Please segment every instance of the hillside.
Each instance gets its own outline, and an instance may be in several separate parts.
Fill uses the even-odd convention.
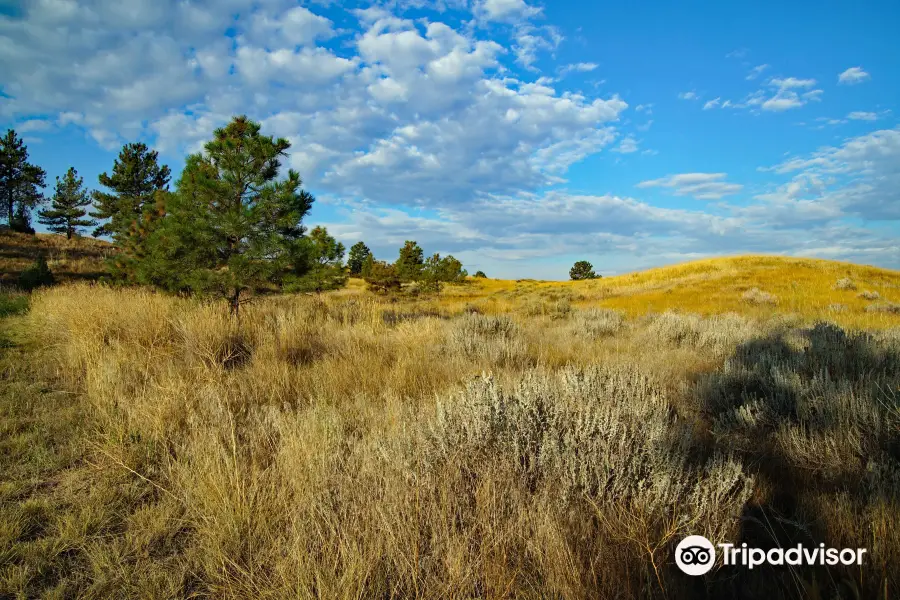
[[[466,286],[449,287],[443,292],[438,304],[445,308],[463,308],[467,302],[487,313],[521,312],[532,314],[551,314],[571,308],[603,307],[619,310],[632,317],[671,310],[709,315],[732,312],[753,317],[764,317],[775,312],[797,315],[802,321],[828,320],[846,327],[865,329],[900,326],[900,272],[868,266],[827,260],[772,256],[739,256],[702,260],[588,281],[564,282],[476,279]],[[356,289],[365,289],[360,282]]]
[[[900,325],[900,271],[828,260],[775,256],[737,256],[701,260],[588,281],[560,281],[472,279],[464,286],[447,286],[439,297],[418,299],[432,310],[458,312],[470,305],[486,313],[522,312],[533,315],[549,314],[570,308],[604,307],[619,310],[631,317],[674,310],[708,315],[732,312],[748,316],[763,317],[774,312],[798,315],[803,321],[828,320],[845,327],[864,329],[878,329]],[[48,234],[26,235],[0,230],[0,283],[12,282],[42,253],[46,256],[51,269],[61,282],[98,279],[103,272],[105,259],[115,248],[109,243],[84,236],[68,241],[64,236]],[[346,289],[335,293],[339,295],[368,295],[364,281],[351,279]]]
[[[104,260],[113,250],[113,245],[108,242],[87,237],[80,237],[69,240],[63,235],[47,234],[30,235],[12,232],[7,229],[0,229],[0,284],[14,283],[19,274],[43,254],[57,279],[62,282],[97,279],[103,272]]]

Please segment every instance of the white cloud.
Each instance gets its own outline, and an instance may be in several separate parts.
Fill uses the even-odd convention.
[[[692,91],[684,92],[678,94],[678,98],[685,100],[696,100],[700,98],[700,97],[696,92]]]
[[[810,88],[816,84],[816,79],[802,79],[791,77],[786,78],[774,78],[769,80],[769,85],[782,89],[803,88]]]
[[[296,6],[280,14],[269,14],[265,12],[256,13],[251,17],[247,35],[250,42],[270,47],[281,44],[285,47],[304,46],[312,44],[318,40],[331,39],[335,34],[330,20],[314,13],[302,6]]]
[[[878,119],[878,114],[873,112],[857,111],[853,111],[847,115],[847,119],[853,120],[874,121]]]
[[[708,110],[713,109],[719,106],[720,104],[720,100],[722,100],[718,97],[714,99],[706,102],[703,107],[703,110]]]
[[[541,8],[530,5],[523,0],[476,0],[475,5],[475,14],[485,20],[505,22],[517,22],[535,17],[541,13]]]
[[[840,146],[825,147],[808,156],[791,158],[768,170],[781,174],[794,174],[794,180],[803,183],[814,181],[823,182],[814,200],[835,205],[846,213],[868,219],[900,220],[900,205],[897,201],[897,191],[900,187],[900,128],[880,130],[845,140]]]
[[[567,65],[560,69],[560,77],[563,77],[568,74],[574,72],[584,73],[594,71],[600,66],[595,63],[584,62]]]
[[[765,70],[769,68],[769,64],[763,64],[752,68],[748,74],[745,79],[749,81],[749,80],[753,80],[759,77]]]
[[[650,104],[635,106],[642,118],[626,119],[628,105],[616,93],[581,93],[541,73],[515,69],[514,61],[534,70],[563,40],[559,30],[530,21],[541,16],[532,1],[480,2],[471,21],[432,12],[427,19],[406,19],[401,7],[426,7],[418,0],[391,1],[349,13],[359,19],[359,28],[349,31],[343,18],[326,19],[314,5],[278,0],[98,0],[93,3],[39,0],[23,4],[22,17],[0,17],[0,83],[6,97],[0,99],[0,115],[26,133],[76,126],[111,151],[125,141],[148,140],[168,158],[199,150],[215,129],[240,112],[262,121],[265,132],[287,137],[293,144],[287,161],[336,216],[328,229],[350,243],[364,237],[377,252],[393,253],[411,234],[431,251],[452,252],[469,264],[486,264],[489,274],[565,277],[565,272],[541,271],[534,265],[549,257],[589,254],[603,255],[605,268],[636,267],[636,254],[649,264],[728,252],[777,251],[884,260],[896,240],[841,223],[844,217],[897,218],[898,131],[888,129],[790,160],[769,171],[777,181],[753,184],[753,195],[739,207],[726,205],[725,198],[743,190],[721,173],[683,173],[640,183],[638,189],[659,188],[673,194],[720,202],[693,211],[658,208],[638,198],[543,191],[550,185],[562,186],[570,166],[597,152],[652,156],[656,150],[639,148],[639,133],[652,125]],[[778,103],[806,103],[822,95],[809,80],[781,77],[739,102],[720,97],[700,105],[768,110]],[[586,62],[563,67],[558,73],[591,72],[596,66]],[[684,99],[700,101],[699,92],[683,92]]]
[[[870,79],[870,74],[866,72],[860,67],[850,67],[838,75],[838,83],[841,84],[851,85],[861,83]]]
[[[727,177],[725,173],[686,173],[682,174],[670,175],[659,179],[644,181],[636,185],[640,188],[661,187],[673,189],[676,196],[690,195],[697,199],[704,199],[713,200],[737,193],[744,187],[739,184],[729,183],[723,180]]]
[[[774,111],[782,111],[803,106],[804,103],[796,93],[789,91],[780,90],[772,97],[764,101],[761,105],[763,110]]]
[[[622,139],[618,146],[617,146],[611,151],[623,154],[628,154],[636,152],[639,150],[638,143],[632,136],[627,136]]]
[[[512,49],[518,63],[525,68],[535,70],[533,66],[537,59],[539,52],[544,51],[554,52],[564,39],[557,29],[551,26],[536,27],[529,24],[517,26],[515,33],[515,42]]]

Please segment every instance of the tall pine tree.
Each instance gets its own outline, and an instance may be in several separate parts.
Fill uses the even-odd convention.
[[[351,275],[360,275],[367,258],[371,255],[370,249],[361,241],[359,241],[350,248],[348,259],[348,265]]]
[[[240,115],[223,128],[217,129],[202,153],[189,156],[175,194],[170,198],[166,213],[148,239],[146,256],[139,264],[139,280],[172,290],[216,294],[228,299],[233,314],[237,314],[244,292],[282,284],[285,274],[301,275],[308,263],[302,220],[308,213],[315,198],[300,188],[302,183],[298,173],[290,169],[285,179],[278,179],[281,161],[290,145],[286,139],[260,135],[260,125]]]
[[[55,191],[52,201],[51,208],[38,212],[39,222],[55,233],[65,233],[67,238],[70,239],[77,234],[79,228],[96,225],[96,220],[84,218],[88,215],[85,207],[91,206],[91,200],[87,190],[83,186],[83,178],[77,176],[77,171],[71,166],[63,178],[56,177]]]
[[[102,173],[99,177],[99,183],[112,192],[95,191],[93,194],[95,209],[90,216],[106,222],[93,231],[93,236],[111,235],[119,244],[123,244],[136,227],[140,229],[145,214],[157,214],[159,198],[157,192],[167,190],[171,175],[168,166],[158,164],[158,152],[150,150],[144,143],[133,143],[124,145],[114,163],[112,174]]]
[[[43,169],[28,162],[28,151],[23,141],[19,138],[14,130],[10,129],[4,137],[0,139],[0,218],[6,218],[11,229],[22,231],[33,231],[30,226],[31,210],[45,201],[40,188],[44,187],[46,173]]]
[[[415,281],[421,278],[423,267],[424,269],[424,253],[422,248],[414,241],[407,240],[404,245],[400,250],[398,259],[395,264],[397,275],[404,281]]]

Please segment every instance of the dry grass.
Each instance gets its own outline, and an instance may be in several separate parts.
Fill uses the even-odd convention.
[[[346,289],[319,297],[257,297],[234,322],[223,307],[141,290],[74,284],[35,293],[28,315],[7,317],[0,366],[5,380],[0,407],[0,597],[433,598],[584,598],[805,597],[818,587],[824,597],[888,598],[898,587],[900,486],[900,315],[884,307],[900,301],[900,273],[821,261],[753,257],[702,262],[590,282],[564,283],[479,280],[427,297],[374,297],[356,280]],[[718,569],[690,582],[673,566],[673,547],[687,533],[752,545],[807,543],[869,548],[864,568]],[[844,276],[881,295],[878,305],[834,285]],[[0,317],[23,311],[26,298],[5,298]],[[754,288],[777,298],[777,304],[744,300]]]
[[[598,287],[487,281],[425,299],[377,298],[352,287],[321,297],[260,297],[234,322],[221,307],[139,290],[75,284],[38,292],[28,315],[13,322],[20,345],[3,358],[5,376],[16,383],[4,394],[0,536],[0,596],[299,598],[693,598],[702,587],[712,597],[801,597],[806,585],[844,594],[851,584],[873,599],[898,586],[898,538],[900,338],[897,330],[846,333],[834,325],[805,326],[808,315],[774,314],[740,300],[745,288],[735,288],[735,312],[707,315],[671,311],[631,318],[582,297]],[[870,548],[865,569],[714,570],[697,589],[674,568],[672,548],[687,533],[702,533],[715,540],[805,542]],[[637,303],[657,291],[652,277],[626,287]],[[865,315],[886,327],[896,314]],[[764,285],[783,299],[786,293],[771,278]],[[818,284],[830,289],[835,277],[825,273]],[[857,300],[853,292],[840,292],[848,307]],[[886,294],[895,274],[883,272]]]
[[[426,302],[429,310],[456,312],[468,305],[485,314],[520,314],[526,316],[549,316],[566,320],[574,311],[592,308],[616,310],[631,318],[673,310],[705,316],[732,313],[756,319],[766,319],[777,308],[778,313],[795,315],[806,325],[825,319],[851,329],[882,329],[900,325],[900,321],[889,312],[866,310],[871,301],[857,295],[859,287],[876,294],[886,303],[900,304],[900,272],[832,261],[771,256],[742,256],[704,260],[590,281],[564,282],[521,280],[474,279],[464,286],[449,286],[441,295]],[[343,294],[363,294],[363,285],[354,283]],[[755,301],[754,287],[769,296],[762,302]],[[845,306],[838,314],[830,308],[838,303]],[[847,280],[852,287],[842,287],[839,280]]]
[[[40,255],[44,255],[57,280],[62,282],[97,279],[105,272],[105,258],[113,251],[113,246],[107,242],[86,237],[74,238],[70,241],[64,235],[46,234],[27,235],[0,228],[0,284],[6,285],[15,284],[20,273],[32,265]]]

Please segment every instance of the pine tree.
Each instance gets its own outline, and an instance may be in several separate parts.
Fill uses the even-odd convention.
[[[91,201],[87,190],[83,188],[83,178],[77,176],[77,171],[70,166],[65,176],[61,180],[57,175],[54,197],[53,195],[51,207],[38,213],[39,222],[55,233],[65,233],[68,240],[78,233],[78,228],[96,225],[96,221],[85,218],[87,214],[85,207],[90,206]]]
[[[131,143],[123,147],[114,163],[111,176],[104,172],[99,177],[99,183],[109,189],[111,193],[95,191],[93,195],[95,210],[89,214],[96,219],[106,221],[93,231],[94,238],[110,234],[117,243],[124,243],[132,232],[136,223],[139,229],[144,214],[156,215],[160,198],[156,192],[167,190],[171,174],[167,165],[158,165],[158,152],[149,150],[144,143]]]
[[[371,251],[361,240],[351,247],[348,258],[348,265],[350,274],[358,276],[362,274],[362,269],[368,257],[371,256]]]
[[[7,217],[10,228],[20,231],[33,231],[30,226],[30,211],[45,201],[40,189],[44,186],[46,174],[43,169],[28,162],[28,151],[23,141],[19,138],[14,130],[10,129],[4,137],[0,139],[0,217]]]
[[[166,214],[150,234],[146,244],[146,256],[138,263],[138,280],[173,290],[220,295],[228,300],[233,314],[237,316],[243,292],[282,284],[287,274],[301,275],[308,265],[308,248],[305,244],[302,222],[314,202],[313,196],[302,190],[300,175],[291,169],[285,179],[277,180],[282,160],[291,144],[286,139],[260,135],[260,124],[241,116],[233,119],[226,127],[217,129],[202,153],[189,156],[175,193],[168,200]]]
[[[399,258],[395,264],[397,276],[404,281],[415,281],[421,278],[423,267],[424,269],[424,254],[422,248],[414,241],[406,241],[403,248],[400,249]]]
[[[575,262],[569,273],[571,280],[576,280],[595,279],[600,277],[593,271],[593,267],[590,262],[583,260]]]
[[[362,264],[360,272],[361,277],[365,278],[371,275],[375,265],[374,255],[370,253],[366,257]]]
[[[294,292],[319,292],[340,288],[346,283],[347,277],[342,261],[345,251],[344,245],[328,234],[327,229],[319,225],[311,230],[305,240],[307,263],[306,273],[301,276],[293,276],[286,278],[284,290]]]

